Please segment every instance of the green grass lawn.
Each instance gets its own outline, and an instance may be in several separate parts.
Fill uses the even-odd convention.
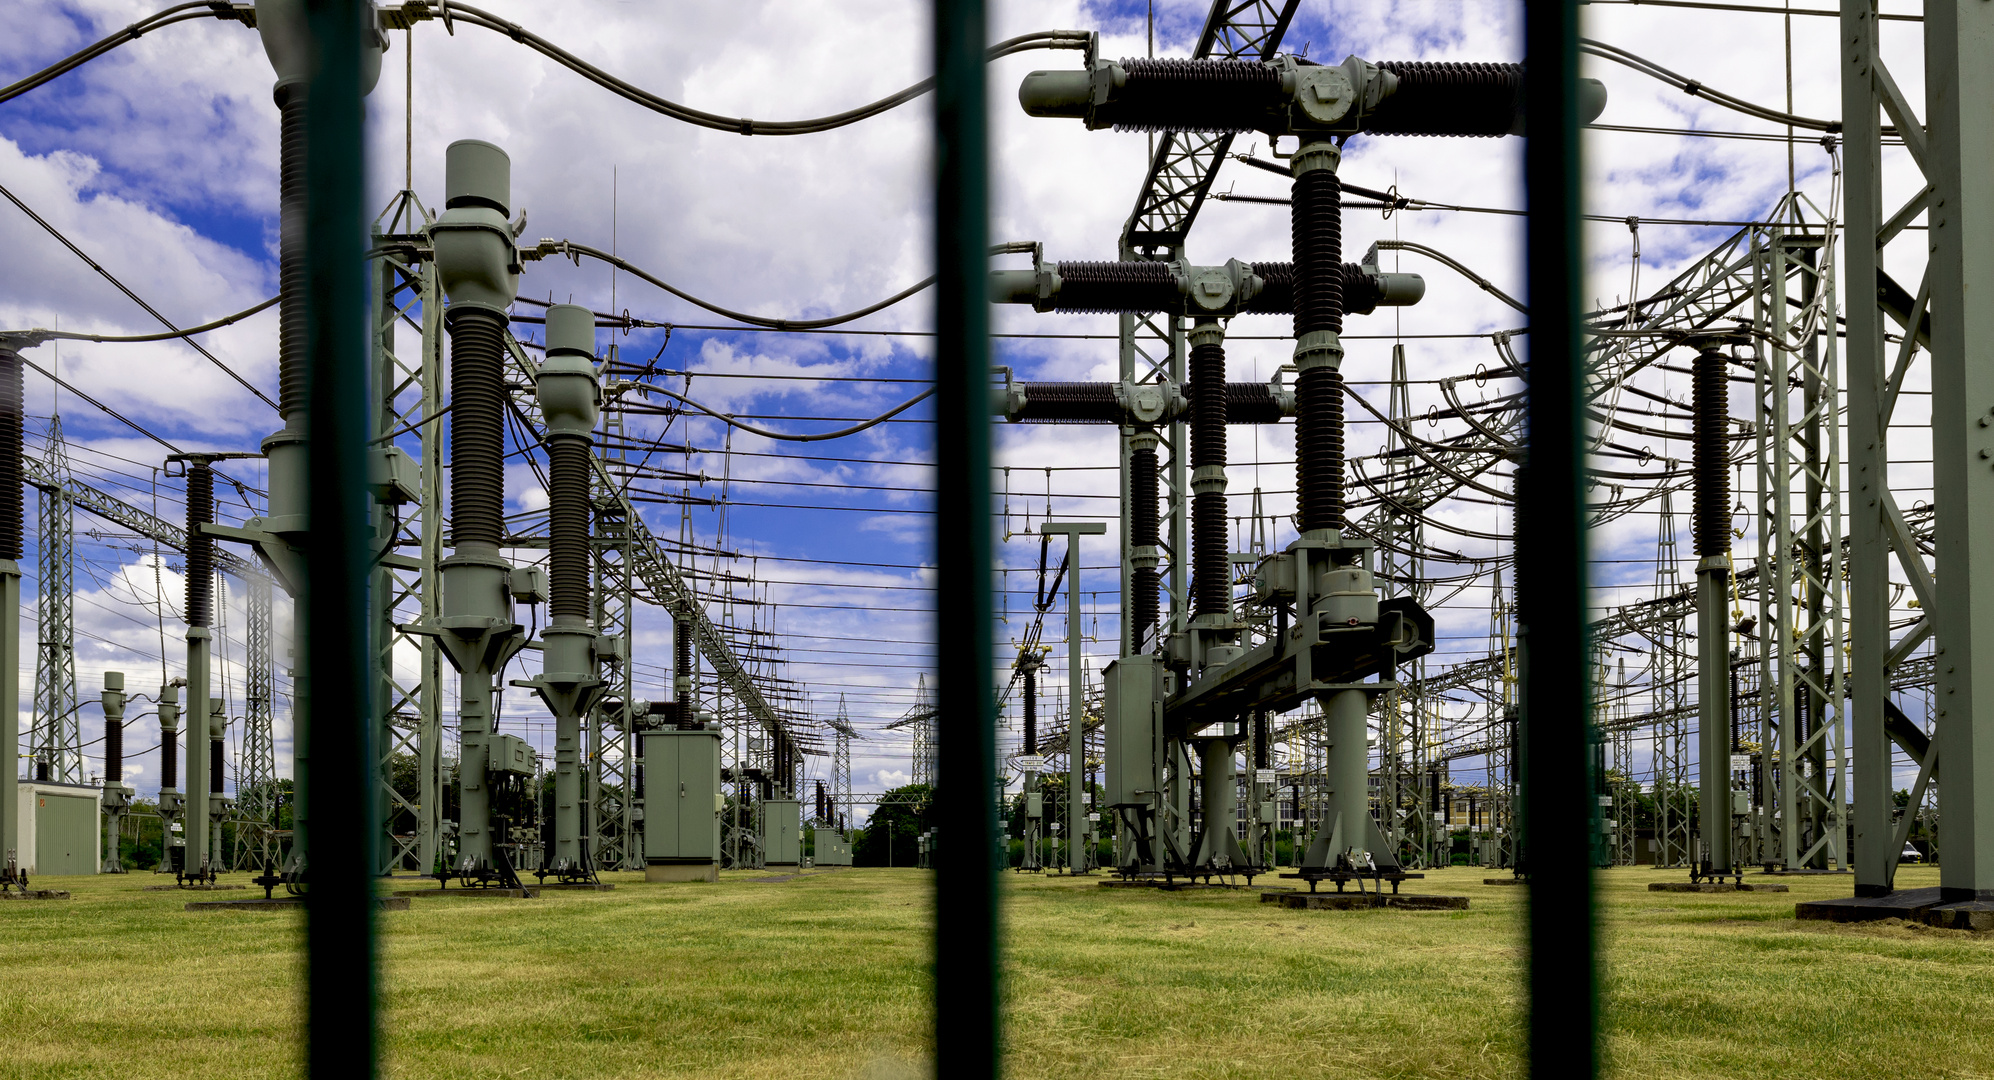
[[[381,915],[386,1074],[400,1078],[913,1077],[928,1054],[926,974],[931,877],[921,870],[838,870],[771,883],[759,872],[726,873],[719,884],[651,885],[624,873],[611,894],[550,894],[539,900],[416,900],[412,910]],[[1435,871],[1418,890],[1470,895],[1465,913],[1299,912],[1262,905],[1253,891],[1156,892],[1098,889],[1091,880],[1007,878],[1009,1075],[1020,1077],[1505,1077],[1517,1075],[1521,892],[1481,885],[1481,869]],[[1649,894],[1645,884],[1683,875],[1626,869],[1601,874],[1611,1072],[1631,1077],[1994,1078],[1994,937],[1894,923],[1850,927],[1794,921],[1794,901],[1847,894],[1849,879],[1789,879],[1791,894]],[[279,1077],[298,1069],[299,912],[183,912],[187,894],[141,891],[157,877],[40,879],[73,899],[0,905],[0,1077]],[[1908,868],[1901,885],[1936,885],[1936,870]]]

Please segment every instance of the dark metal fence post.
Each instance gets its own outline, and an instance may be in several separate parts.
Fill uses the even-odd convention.
[[[1522,727],[1523,832],[1529,879],[1529,1065],[1531,1077],[1589,1080],[1596,1072],[1596,1001],[1590,853],[1598,812],[1588,775],[1587,573],[1583,474],[1581,344],[1578,332],[1581,280],[1579,105],[1577,95],[1577,6],[1575,0],[1529,0],[1525,5],[1527,80],[1527,234],[1530,319],[1529,442],[1527,466],[1519,474],[1516,514],[1532,526],[1517,547],[1517,594],[1523,646]]]
[[[987,311],[987,148],[985,46],[986,20],[984,0],[937,0],[934,8],[936,181],[935,198],[937,369],[937,595],[939,779],[937,794],[940,828],[936,853],[935,1050],[938,1075],[953,1080],[981,1080],[999,1075],[996,874],[990,848],[995,830],[993,677]]]
[[[357,0],[309,0],[310,26],[318,60],[309,95],[306,126],[306,250],[307,368],[310,457],[309,545],[299,648],[313,697],[308,742],[308,797],[318,804],[342,807],[336,827],[328,816],[311,835],[307,921],[307,1069],[312,1077],[364,1080],[375,1075],[375,980],[372,879],[376,830],[369,787],[375,682],[369,671],[367,492],[365,481],[369,365],[365,260],[362,59],[362,4]]]

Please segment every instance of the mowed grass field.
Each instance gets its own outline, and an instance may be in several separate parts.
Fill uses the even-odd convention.
[[[927,981],[933,879],[925,871],[856,869],[780,875],[731,871],[717,884],[648,884],[622,873],[613,893],[550,893],[538,900],[416,899],[410,911],[381,914],[385,1075],[404,1078],[857,1077],[885,1080],[921,1075],[930,1053]],[[1009,1075],[1017,1077],[1511,1077],[1519,1074],[1520,889],[1481,885],[1482,869],[1435,871],[1416,890],[1471,896],[1467,912],[1287,912],[1246,891],[1103,890],[1094,881],[1006,877]],[[1619,868],[1600,874],[1610,1072],[1634,1078],[1994,1078],[1994,937],[1894,923],[1850,926],[1795,922],[1794,901],[1847,894],[1848,878],[1788,879],[1790,894],[1650,894],[1645,885],[1683,874]],[[0,904],[0,1077],[284,1077],[299,1071],[300,912],[183,912],[189,894],[142,891],[157,877],[40,879],[38,885],[73,890],[72,900]],[[1937,870],[1908,868],[1903,886],[1936,885]]]

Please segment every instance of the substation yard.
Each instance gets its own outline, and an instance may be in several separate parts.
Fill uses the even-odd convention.
[[[790,874],[730,870],[718,884],[645,884],[638,874],[611,874],[615,892],[547,894],[538,899],[426,898],[382,915],[384,1075],[410,1077],[913,1077],[927,1073],[931,874],[921,870],[841,869]],[[1481,884],[1488,871],[1466,867],[1430,872],[1417,891],[1470,896],[1470,910],[1432,913],[1288,911],[1260,902],[1257,889],[1171,891],[1098,888],[1098,880],[1005,876],[1011,1077],[1508,1077],[1518,1075],[1522,890]],[[1794,920],[1795,902],[1847,895],[1846,877],[1786,878],[1788,894],[1652,894],[1645,886],[1682,874],[1622,867],[1599,875],[1609,1074],[1646,1077],[1994,1077],[1994,940],[1901,922],[1842,925]],[[300,911],[185,912],[185,902],[257,894],[144,891],[160,879],[136,874],[40,880],[73,898],[0,908],[7,944],[0,1002],[0,1072],[9,1077],[277,1077],[298,1073]],[[1937,869],[1904,867],[1904,887],[1936,885]]]

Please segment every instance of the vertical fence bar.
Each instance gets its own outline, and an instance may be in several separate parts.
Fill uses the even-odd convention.
[[[1575,0],[1530,0],[1524,5],[1527,70],[1526,162],[1530,361],[1528,460],[1518,482],[1517,514],[1532,525],[1517,551],[1517,595],[1523,647],[1522,714],[1523,816],[1529,887],[1529,1067],[1531,1077],[1588,1080],[1596,1073],[1596,1005],[1590,847],[1598,813],[1588,775],[1589,717],[1583,452],[1580,416],[1583,388],[1577,317],[1581,309],[1580,159],[1577,79],[1577,6]]]
[[[376,827],[369,778],[376,710],[370,631],[365,445],[368,437],[369,381],[363,197],[362,6],[359,0],[309,0],[310,28],[317,56],[306,120],[306,283],[310,498],[303,643],[298,643],[312,695],[306,787],[313,802],[345,808],[341,826],[320,828],[311,835],[307,929],[307,1058],[310,1077],[364,1080],[375,1075],[375,985],[372,881]]]
[[[993,801],[994,763],[992,544],[986,278],[988,176],[985,59],[986,14],[984,0],[937,0],[934,8],[937,326],[937,614],[939,691],[937,700],[939,845],[936,850],[935,1045],[937,1075],[956,1080],[981,1080],[999,1075],[996,870],[991,846],[996,826]]]

